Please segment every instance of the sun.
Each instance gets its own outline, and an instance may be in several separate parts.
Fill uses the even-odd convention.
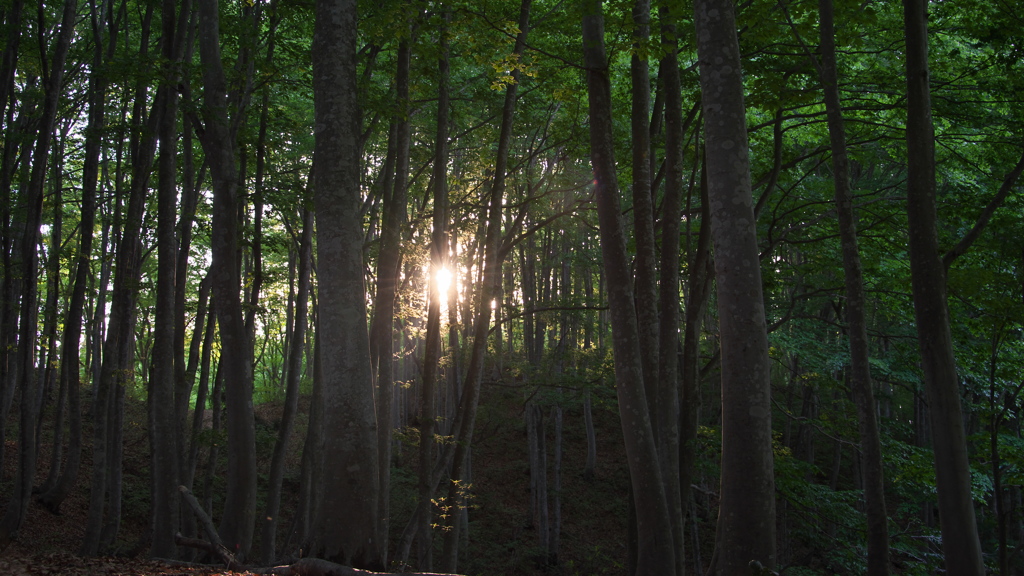
[[[436,272],[435,277],[437,288],[441,294],[447,294],[451,285],[452,275],[450,271],[447,268],[443,267]]]

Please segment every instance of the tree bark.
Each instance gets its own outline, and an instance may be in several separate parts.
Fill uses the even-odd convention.
[[[366,568],[381,567],[384,554],[379,538],[379,460],[372,370],[370,361],[363,279],[362,243],[363,235],[360,217],[359,152],[360,113],[356,99],[356,3],[352,0],[317,0],[313,44],[314,103],[316,123],[314,157],[314,192],[318,238],[317,251],[319,290],[319,353],[323,368],[323,402],[324,410],[322,456],[324,464],[323,500],[318,511],[312,551],[328,560]]]
[[[407,218],[407,197],[411,132],[409,95],[411,50],[411,26],[405,21],[397,52],[396,91],[395,133],[396,155],[393,189],[384,189],[382,226],[377,271],[377,281],[373,319],[371,325],[371,368],[376,376],[378,476],[380,481],[378,511],[380,533],[377,541],[384,543],[382,550],[382,561],[386,566],[389,519],[391,449],[393,432],[392,411],[394,384],[394,322],[401,261],[402,234]],[[407,4],[405,10],[411,10],[411,5]]]
[[[659,357],[657,379],[653,384],[656,390],[653,416],[656,420],[656,433],[659,458],[672,530],[673,545],[677,555],[676,564],[677,576],[683,576],[685,564],[683,511],[680,482],[680,441],[678,357],[679,333],[680,235],[683,147],[684,127],[675,24],[670,21],[670,10],[662,5],[662,47],[666,54],[660,64],[665,106],[665,190],[662,203],[660,272],[658,302],[658,337]]]
[[[449,244],[447,235],[448,213],[448,195],[447,170],[449,155],[448,137],[450,112],[448,42],[448,25],[451,15],[450,10],[445,10],[439,34],[440,55],[438,61],[438,103],[433,176],[433,226],[430,251],[431,263],[428,290],[429,296],[420,404],[420,440],[419,453],[418,504],[419,524],[417,531],[419,568],[431,571],[431,530],[433,489],[432,472],[436,450],[434,440],[436,416],[435,393],[441,344],[441,300],[448,295],[442,292],[438,274],[446,268]]]
[[[519,69],[511,71],[513,80],[506,88],[493,178],[490,184],[490,201],[483,250],[484,260],[479,293],[477,314],[473,328],[473,343],[460,407],[461,421],[458,430],[448,494],[449,505],[462,506],[464,475],[468,462],[479,399],[484,360],[491,317],[491,300],[500,293],[502,264],[501,237],[503,201],[518,87],[521,75]],[[459,536],[458,514],[450,514],[447,520],[443,550],[442,569],[449,572],[456,572]],[[518,22],[519,29],[512,53],[518,56],[524,52],[529,28],[530,11],[532,0],[521,0]]]
[[[600,0],[583,1],[583,53],[587,76],[590,122],[591,157],[594,172],[601,239],[602,259],[608,282],[608,301],[611,314],[615,373],[620,415],[630,473],[637,520],[637,557],[636,576],[675,574],[675,553],[672,540],[672,531],[644,386],[643,365],[638,336],[637,316],[634,310],[633,293],[619,205],[617,176],[615,170],[611,118],[611,96],[609,72],[604,49],[604,25]]]
[[[6,512],[0,520],[0,551],[15,538],[24,518],[30,500],[35,474],[37,452],[36,429],[38,415],[37,380],[34,357],[38,319],[38,284],[33,280],[37,277],[38,261],[37,245],[39,240],[47,162],[60,96],[62,92],[65,60],[70,47],[77,4],[74,0],[65,0],[59,31],[54,42],[54,51],[49,64],[49,74],[44,83],[45,94],[43,108],[26,196],[27,211],[22,245],[22,272],[23,284],[18,342],[20,359],[19,388],[21,396],[18,451],[19,455],[18,472]]]
[[[268,483],[267,503],[262,535],[262,554],[264,563],[269,564],[273,562],[276,554],[276,536],[282,484],[285,468],[284,463],[298,405],[303,347],[307,325],[313,228],[313,212],[303,208],[303,230],[299,248],[298,279],[298,289],[296,299],[295,324],[290,348],[288,352],[288,362],[285,404],[276,444],[273,452]]]
[[[971,482],[959,392],[959,384],[949,322],[945,270],[938,248],[937,229],[934,136],[931,114],[928,59],[927,4],[924,0],[903,0],[907,54],[906,71],[908,97],[907,136],[908,171],[907,192],[911,277],[916,321],[932,435],[944,557],[947,573],[968,576],[985,574],[971,491]]]
[[[749,169],[749,150],[734,3],[730,0],[696,0],[695,15],[702,100],[705,118],[708,187],[715,261],[721,341],[722,390],[722,431],[721,498],[718,525],[718,574],[731,575],[749,571],[748,564],[756,560],[772,570],[775,565],[775,498],[771,426],[770,369],[759,256]]]
[[[178,190],[177,183],[177,54],[190,9],[190,2],[185,0],[178,12],[175,0],[162,0],[162,56],[165,62],[157,103],[159,149],[157,199],[157,267],[156,300],[152,352],[153,358],[148,400],[150,412],[152,479],[152,499],[151,503],[153,532],[151,550],[152,557],[175,558],[177,551],[174,536],[179,527],[179,499],[177,489],[182,471],[180,467],[180,432],[176,411],[167,408],[175,405],[175,302],[177,263],[176,223]]]
[[[237,256],[238,242],[238,171],[236,165],[234,135],[231,130],[227,113],[227,89],[220,52],[218,3],[214,0],[200,0],[198,5],[200,58],[202,63],[204,91],[202,108],[204,124],[201,140],[212,178],[213,204],[211,235],[212,262],[210,276],[221,341],[220,373],[224,376],[228,459],[226,496],[220,528],[221,538],[232,552],[243,558],[249,554],[254,529],[256,497],[256,477],[255,433],[252,396],[252,369],[240,295],[241,278]]]
[[[861,451],[868,538],[868,576],[886,576],[889,572],[889,538],[884,493],[883,467],[875,402],[871,379],[863,278],[857,238],[857,220],[853,206],[845,132],[838,83],[835,40],[833,0],[819,0],[821,65],[819,71],[823,86],[832,153],[833,177],[845,276],[846,312],[850,353],[850,383],[856,397],[861,441]]]
[[[635,259],[635,290],[637,322],[644,382],[648,406],[657,406],[659,365],[659,324],[657,262],[654,223],[655,219],[651,185],[650,80],[648,60],[651,0],[636,0],[632,10],[634,30],[633,54],[630,62],[632,103],[631,116],[632,160],[633,171],[632,192],[636,252]],[[651,419],[656,442],[660,441],[660,431],[657,419]]]

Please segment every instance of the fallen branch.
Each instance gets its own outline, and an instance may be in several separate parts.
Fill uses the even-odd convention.
[[[184,537],[179,532],[175,536],[175,542],[179,545],[204,550],[220,558],[229,570],[243,566],[223,543],[210,517],[191,493],[187,487],[179,485],[179,491],[186,502],[200,521],[210,541]]]
[[[194,538],[185,537],[179,533],[175,533],[175,543],[180,546],[190,547],[202,550],[220,558],[227,569],[231,570],[244,567],[222,544],[215,544],[208,541]]]
[[[459,576],[452,574],[443,574],[418,572],[387,573],[367,571],[353,568],[316,558],[303,558],[290,565],[280,566],[251,571],[256,574],[267,574],[281,576]]]

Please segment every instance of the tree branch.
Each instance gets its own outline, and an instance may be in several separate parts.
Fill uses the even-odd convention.
[[[980,235],[990,220],[994,213],[1003,203],[1019,177],[1024,170],[1024,152],[1014,168],[1006,175],[999,190],[989,203],[982,211],[972,229],[962,238],[958,244],[943,256],[942,262],[947,271],[953,262],[967,251]]]

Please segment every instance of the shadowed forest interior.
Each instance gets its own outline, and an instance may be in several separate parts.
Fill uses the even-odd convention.
[[[283,574],[348,574],[345,567],[405,573],[679,575],[1024,575],[1024,210],[1019,179],[1024,168],[1024,18],[1009,0],[816,0],[518,0],[0,0],[0,447],[0,566],[91,572],[96,558],[120,557],[132,574],[268,569]]]

